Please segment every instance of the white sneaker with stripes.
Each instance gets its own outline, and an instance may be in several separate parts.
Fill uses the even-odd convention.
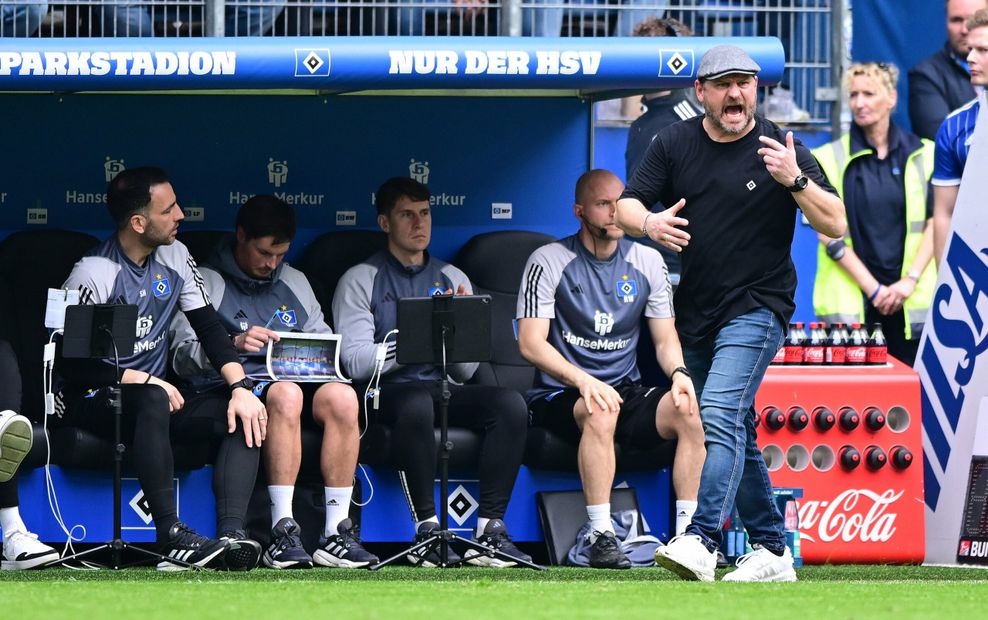
[[[0,412],[0,483],[8,481],[12,479],[21,463],[31,449],[33,442],[33,436],[31,424],[27,418],[12,411],[7,410]]]

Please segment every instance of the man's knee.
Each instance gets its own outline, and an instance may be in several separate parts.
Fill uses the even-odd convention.
[[[303,392],[299,385],[291,382],[277,382],[268,387],[265,402],[269,415],[282,421],[289,421],[295,423],[299,420],[303,404]]]
[[[324,426],[328,424],[338,425],[352,425],[357,423],[359,407],[356,393],[349,385],[341,383],[327,383],[319,388],[313,397],[313,415],[317,422]]]
[[[691,411],[689,399],[681,397],[677,406],[674,401],[671,394],[666,394],[659,403],[656,413],[657,427],[664,438],[679,438],[683,441],[694,441],[703,442],[704,434],[703,424],[699,412]]]
[[[591,413],[584,407],[579,402],[574,411],[575,420],[583,435],[588,435],[599,438],[606,438],[613,439],[617,427],[618,413],[606,411],[598,409]]]

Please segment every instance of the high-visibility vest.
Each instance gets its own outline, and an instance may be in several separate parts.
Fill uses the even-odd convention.
[[[814,309],[818,319],[830,323],[840,322],[847,323],[864,322],[864,301],[862,292],[852,278],[827,255],[823,244],[818,244],[817,268],[813,296]],[[906,230],[901,277],[905,277],[920,246],[927,219],[926,205],[929,180],[932,175],[935,146],[932,141],[923,138],[922,146],[909,155],[904,169]],[[845,135],[840,139],[812,150],[828,180],[843,198],[844,173],[852,161],[861,156],[873,154],[872,148],[850,154],[850,135]],[[914,327],[921,328],[931,304],[936,280],[936,268],[932,259],[921,274],[912,295],[904,301],[906,339],[912,339]],[[852,246],[849,230],[845,237],[846,245]]]

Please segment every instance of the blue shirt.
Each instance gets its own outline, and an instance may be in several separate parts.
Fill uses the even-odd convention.
[[[931,184],[939,186],[955,186],[960,185],[965,165],[972,142],[975,127],[980,108],[979,99],[975,99],[948,115],[938,130],[936,138],[935,166]]]

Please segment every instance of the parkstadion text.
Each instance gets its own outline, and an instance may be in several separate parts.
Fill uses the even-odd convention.
[[[70,76],[107,75],[152,76],[185,75],[233,75],[236,71],[236,51],[163,51],[153,52],[131,51],[65,52],[58,51],[32,52],[0,51],[0,75]]]

